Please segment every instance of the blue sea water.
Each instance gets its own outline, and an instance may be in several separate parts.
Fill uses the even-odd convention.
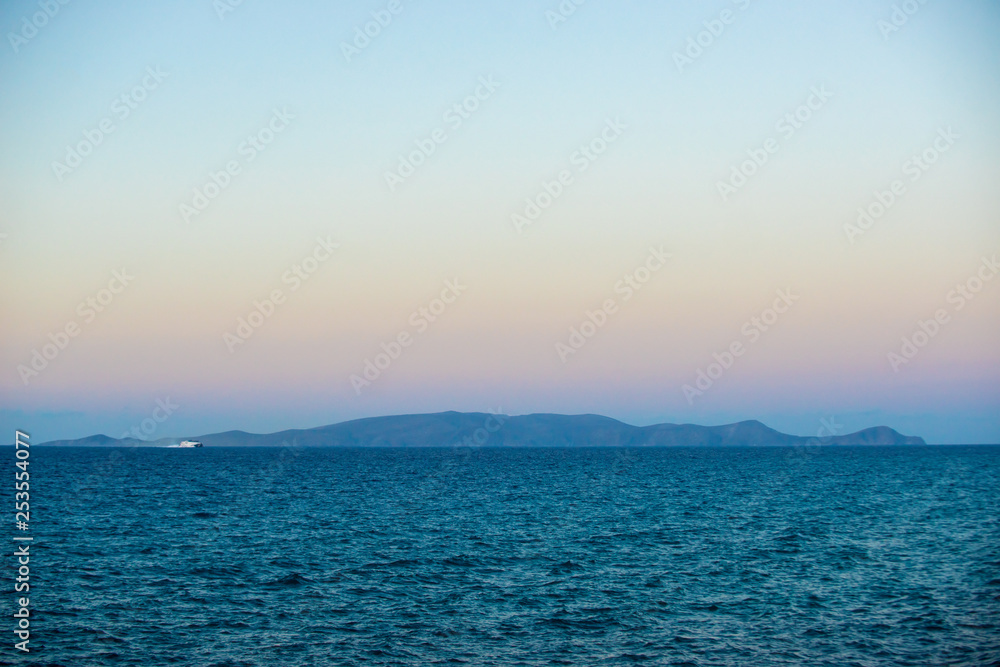
[[[217,666],[386,665],[1000,665],[1000,447],[898,448],[582,449],[31,449],[31,654],[17,654],[10,616],[0,663],[24,665],[178,665]],[[7,609],[13,609],[13,557],[8,557]],[[13,483],[4,485],[4,501],[13,508]]]

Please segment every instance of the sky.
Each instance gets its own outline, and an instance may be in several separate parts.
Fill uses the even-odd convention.
[[[831,420],[846,432],[883,424],[934,443],[1000,443],[1000,267],[1000,115],[1000,5],[986,1],[780,3],[749,0],[676,3],[587,0],[459,3],[402,0],[343,3],[207,0],[100,3],[16,0],[0,6],[0,429],[29,431],[34,441],[132,432],[148,438],[191,436],[232,429],[267,432],[379,415],[446,411],[598,413],[639,425],[663,422],[717,424],[757,418],[777,430],[810,436]]]

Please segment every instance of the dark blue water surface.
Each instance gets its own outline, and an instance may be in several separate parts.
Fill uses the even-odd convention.
[[[1000,665],[1000,447],[920,447],[916,448],[718,449],[433,449],[31,449],[33,652],[17,655],[9,615],[2,664],[273,666],[324,665]],[[13,558],[8,558],[6,609],[13,609]],[[11,484],[3,484],[5,506],[13,507],[13,452],[9,450]]]

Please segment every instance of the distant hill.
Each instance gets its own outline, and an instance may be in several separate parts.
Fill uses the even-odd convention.
[[[600,415],[533,414],[514,417],[484,413],[445,413],[388,416],[362,419],[308,429],[288,430],[270,434],[254,434],[236,431],[182,438],[142,441],[97,435],[75,440],[61,440],[42,443],[43,446],[84,446],[93,447],[166,446],[188,439],[202,441],[206,447],[231,446],[382,447],[445,447],[464,443],[495,447],[591,447],[602,446],[661,447],[680,446],[713,447],[822,445],[925,445],[925,441],[919,437],[902,435],[889,427],[879,426],[848,434],[818,439],[781,433],[757,421],[747,421],[721,426],[703,426],[688,424],[661,424],[637,427]]]

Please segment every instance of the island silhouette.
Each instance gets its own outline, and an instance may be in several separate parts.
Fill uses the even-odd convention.
[[[709,447],[798,446],[821,444],[830,446],[925,445],[924,439],[916,436],[905,436],[886,426],[878,426],[843,435],[825,432],[813,437],[798,436],[779,432],[755,420],[716,426],[664,423],[646,426],[635,426],[601,415],[532,414],[517,416],[488,413],[450,412],[386,416],[357,419],[314,428],[285,430],[268,434],[257,434],[236,430],[204,435],[146,440],[95,435],[78,439],[58,440],[41,443],[50,446],[119,447],[143,446],[166,447],[186,440],[202,442],[205,447],[267,447],[290,446],[317,447],[374,447],[407,448],[465,446],[509,447]]]

